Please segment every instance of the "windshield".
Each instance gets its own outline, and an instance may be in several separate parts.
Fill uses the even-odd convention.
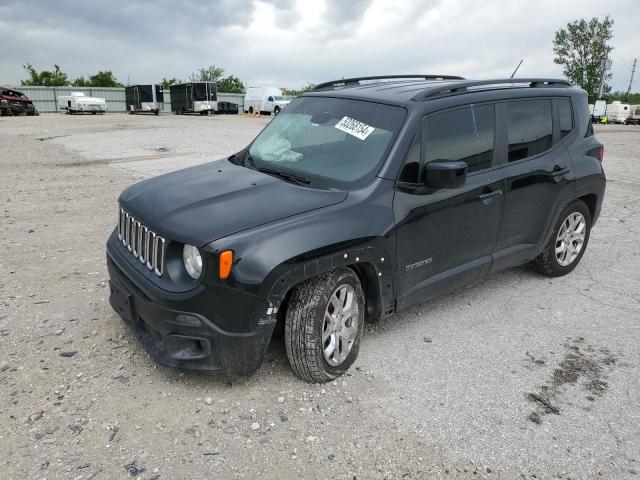
[[[249,153],[256,167],[291,173],[308,178],[311,186],[335,188],[350,186],[376,174],[405,118],[404,108],[362,101],[319,97],[299,97],[291,102],[260,134],[251,145]]]

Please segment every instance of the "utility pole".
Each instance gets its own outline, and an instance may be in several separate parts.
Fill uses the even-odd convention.
[[[606,71],[610,69],[611,63],[608,58],[611,47],[606,46],[605,56],[601,64],[601,74],[600,83],[598,91],[597,99],[600,99],[602,97],[605,78]]]
[[[637,58],[635,59],[634,60],[631,75],[628,88],[626,94],[626,101],[628,101],[630,92],[632,85],[633,80],[636,69]]]

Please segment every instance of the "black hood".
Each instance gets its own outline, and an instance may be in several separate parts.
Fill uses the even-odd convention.
[[[152,178],[129,187],[121,195],[119,201],[123,208],[150,228],[169,239],[202,247],[212,241],[243,230],[301,213],[342,202],[346,197],[346,192],[322,190],[292,184],[249,168],[235,165],[227,160],[219,160]]]

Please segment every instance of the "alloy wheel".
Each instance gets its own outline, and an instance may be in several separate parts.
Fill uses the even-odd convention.
[[[573,212],[566,217],[559,230],[556,240],[555,252],[557,261],[561,266],[565,267],[573,263],[580,253],[584,245],[586,229],[586,221],[583,215],[578,212]]]
[[[355,289],[351,285],[341,284],[333,291],[325,311],[322,328],[322,345],[324,357],[328,364],[335,367],[341,365],[347,358],[353,346],[358,330],[359,306]]]

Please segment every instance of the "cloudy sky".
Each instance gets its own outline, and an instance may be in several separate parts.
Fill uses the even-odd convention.
[[[554,31],[577,18],[610,15],[615,20],[612,57],[613,89],[627,89],[633,58],[640,56],[640,0],[423,0],[172,0],[113,0],[107,1],[65,0],[0,0],[0,84],[18,84],[24,75],[21,65],[28,62],[40,70],[58,64],[73,78],[105,69],[112,70],[123,83],[149,83],[172,77],[184,79],[199,67],[215,63],[250,85],[273,85],[296,88],[306,83],[367,74],[414,73],[458,74],[470,78],[508,77],[520,59],[525,58],[518,76],[561,76],[561,70],[553,63],[552,42]],[[640,72],[633,89],[640,92]]]

